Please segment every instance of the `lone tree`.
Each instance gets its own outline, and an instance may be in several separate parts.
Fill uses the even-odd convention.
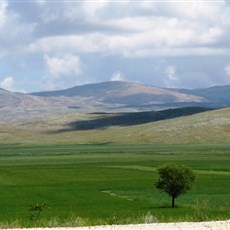
[[[192,188],[193,183],[195,179],[195,176],[193,172],[190,168],[184,166],[180,166],[173,163],[168,163],[161,166],[157,169],[159,174],[159,178],[157,182],[156,183],[156,188],[164,192],[165,192],[172,197],[172,206],[174,209],[175,205],[175,199],[182,194],[186,193],[186,192]]]

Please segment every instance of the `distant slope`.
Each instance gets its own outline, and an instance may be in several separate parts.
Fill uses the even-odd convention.
[[[21,93],[16,93],[5,90],[0,88],[0,108],[4,107],[8,107],[27,106],[40,105],[44,105],[46,104],[46,100],[44,98],[38,97],[33,96]]]
[[[98,112],[111,112],[115,113],[122,112],[152,111],[163,110],[172,108],[193,107],[207,107],[218,108],[230,106],[230,86],[222,86],[205,89],[185,90],[187,89],[168,89],[155,87],[134,82],[122,81],[106,82],[77,86],[67,89],[55,91],[40,92],[28,94],[19,93],[15,93],[0,89],[0,124],[20,121],[24,121],[42,117],[45,116],[53,116],[66,114]]]
[[[211,103],[218,105],[219,107],[223,107],[230,106],[230,85],[226,86],[217,86],[209,88],[204,89],[200,89],[194,90],[196,96],[197,95],[203,97],[208,101]]]
[[[170,119],[179,117],[192,115],[210,110],[206,108],[200,107],[186,107],[184,108],[170,109],[166,110],[156,111],[136,112],[122,113],[104,113],[100,114],[100,113],[93,114],[96,115],[96,119],[82,120],[72,121],[66,124],[67,128],[58,131],[73,131],[90,130],[105,129],[111,127],[117,126],[124,127],[139,125],[158,121]]]
[[[2,89],[0,89],[0,124],[3,123],[8,123],[37,118],[46,115],[61,114],[60,111],[61,106],[60,105],[61,99],[57,102],[54,100],[48,100],[44,97],[40,97],[22,93],[12,92]],[[63,111],[65,111],[64,108]]]
[[[120,114],[72,114],[42,118],[27,122],[20,123],[9,125],[11,124],[0,125],[0,143],[3,144],[88,144],[101,144],[105,143],[124,144],[148,144],[152,143],[165,144],[191,144],[189,143],[217,144],[230,143],[230,108],[203,112],[191,115],[180,109],[162,111],[161,115],[165,114],[161,119],[152,117],[150,120],[151,113],[145,112],[145,116],[141,116],[142,121],[137,118],[140,113],[133,113],[129,118],[129,114],[125,114],[123,120],[119,118]],[[165,118],[167,114],[169,119]]]
[[[203,106],[207,105],[210,107],[215,107],[217,108],[226,107],[230,106],[230,85],[225,85],[227,86],[216,86],[208,88],[195,89],[191,90],[181,89],[176,89],[176,91],[178,91],[182,93],[189,94],[196,96],[201,97],[204,99]]]
[[[127,107],[132,106],[142,107],[142,106],[181,102],[202,102],[205,100],[201,97],[182,93],[167,89],[159,88],[147,85],[144,85],[137,83],[125,81],[114,81],[110,82],[105,82],[94,84],[89,84],[81,86],[77,86],[72,88],[63,90],[34,93],[31,94],[33,95],[45,97],[75,97],[92,98],[98,101],[111,104],[119,104]]]

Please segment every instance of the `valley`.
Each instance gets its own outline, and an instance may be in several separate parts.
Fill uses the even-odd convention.
[[[228,98],[223,94],[213,94],[219,87],[195,92],[182,90],[168,89],[158,89],[154,87],[140,85],[136,83],[109,82],[96,85],[81,86],[62,91],[27,94],[13,93],[1,89],[0,128],[0,168],[1,172],[0,181],[0,227],[70,227],[100,225],[190,221],[225,220],[229,219],[230,195],[229,181],[230,121],[230,111]],[[166,162],[173,162],[191,167],[194,171],[196,179],[193,189],[187,194],[178,198],[177,209],[171,210],[169,197],[157,191],[154,185],[157,178],[157,167]],[[32,212],[31,207],[42,207],[41,213]]]

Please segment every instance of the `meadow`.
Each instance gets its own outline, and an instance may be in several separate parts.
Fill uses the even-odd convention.
[[[230,145],[226,144],[216,145],[207,145],[203,144],[195,145],[188,144],[174,145],[147,144],[129,145],[101,144],[95,145],[85,144],[67,145],[0,145],[0,227],[62,226],[71,226],[105,224],[117,224],[150,222],[221,220],[230,218]],[[170,197],[155,188],[155,183],[158,177],[156,168],[167,161],[185,165],[194,170],[196,177],[193,189],[176,200],[176,208],[172,209]],[[35,207],[42,207],[40,211]],[[31,210],[31,206],[36,208]]]

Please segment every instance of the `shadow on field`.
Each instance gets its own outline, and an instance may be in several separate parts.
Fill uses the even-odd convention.
[[[171,109],[160,111],[137,112],[127,113],[114,113],[116,114],[110,113],[95,113],[92,115],[99,115],[96,118],[87,120],[76,121],[70,122],[66,124],[66,128],[59,130],[59,132],[72,131],[79,131],[90,130],[105,129],[112,126],[130,126],[143,124],[151,122],[157,121],[174,118],[183,116],[187,116],[198,113],[204,112],[210,110],[209,108],[199,107],[189,107],[185,108]]]

